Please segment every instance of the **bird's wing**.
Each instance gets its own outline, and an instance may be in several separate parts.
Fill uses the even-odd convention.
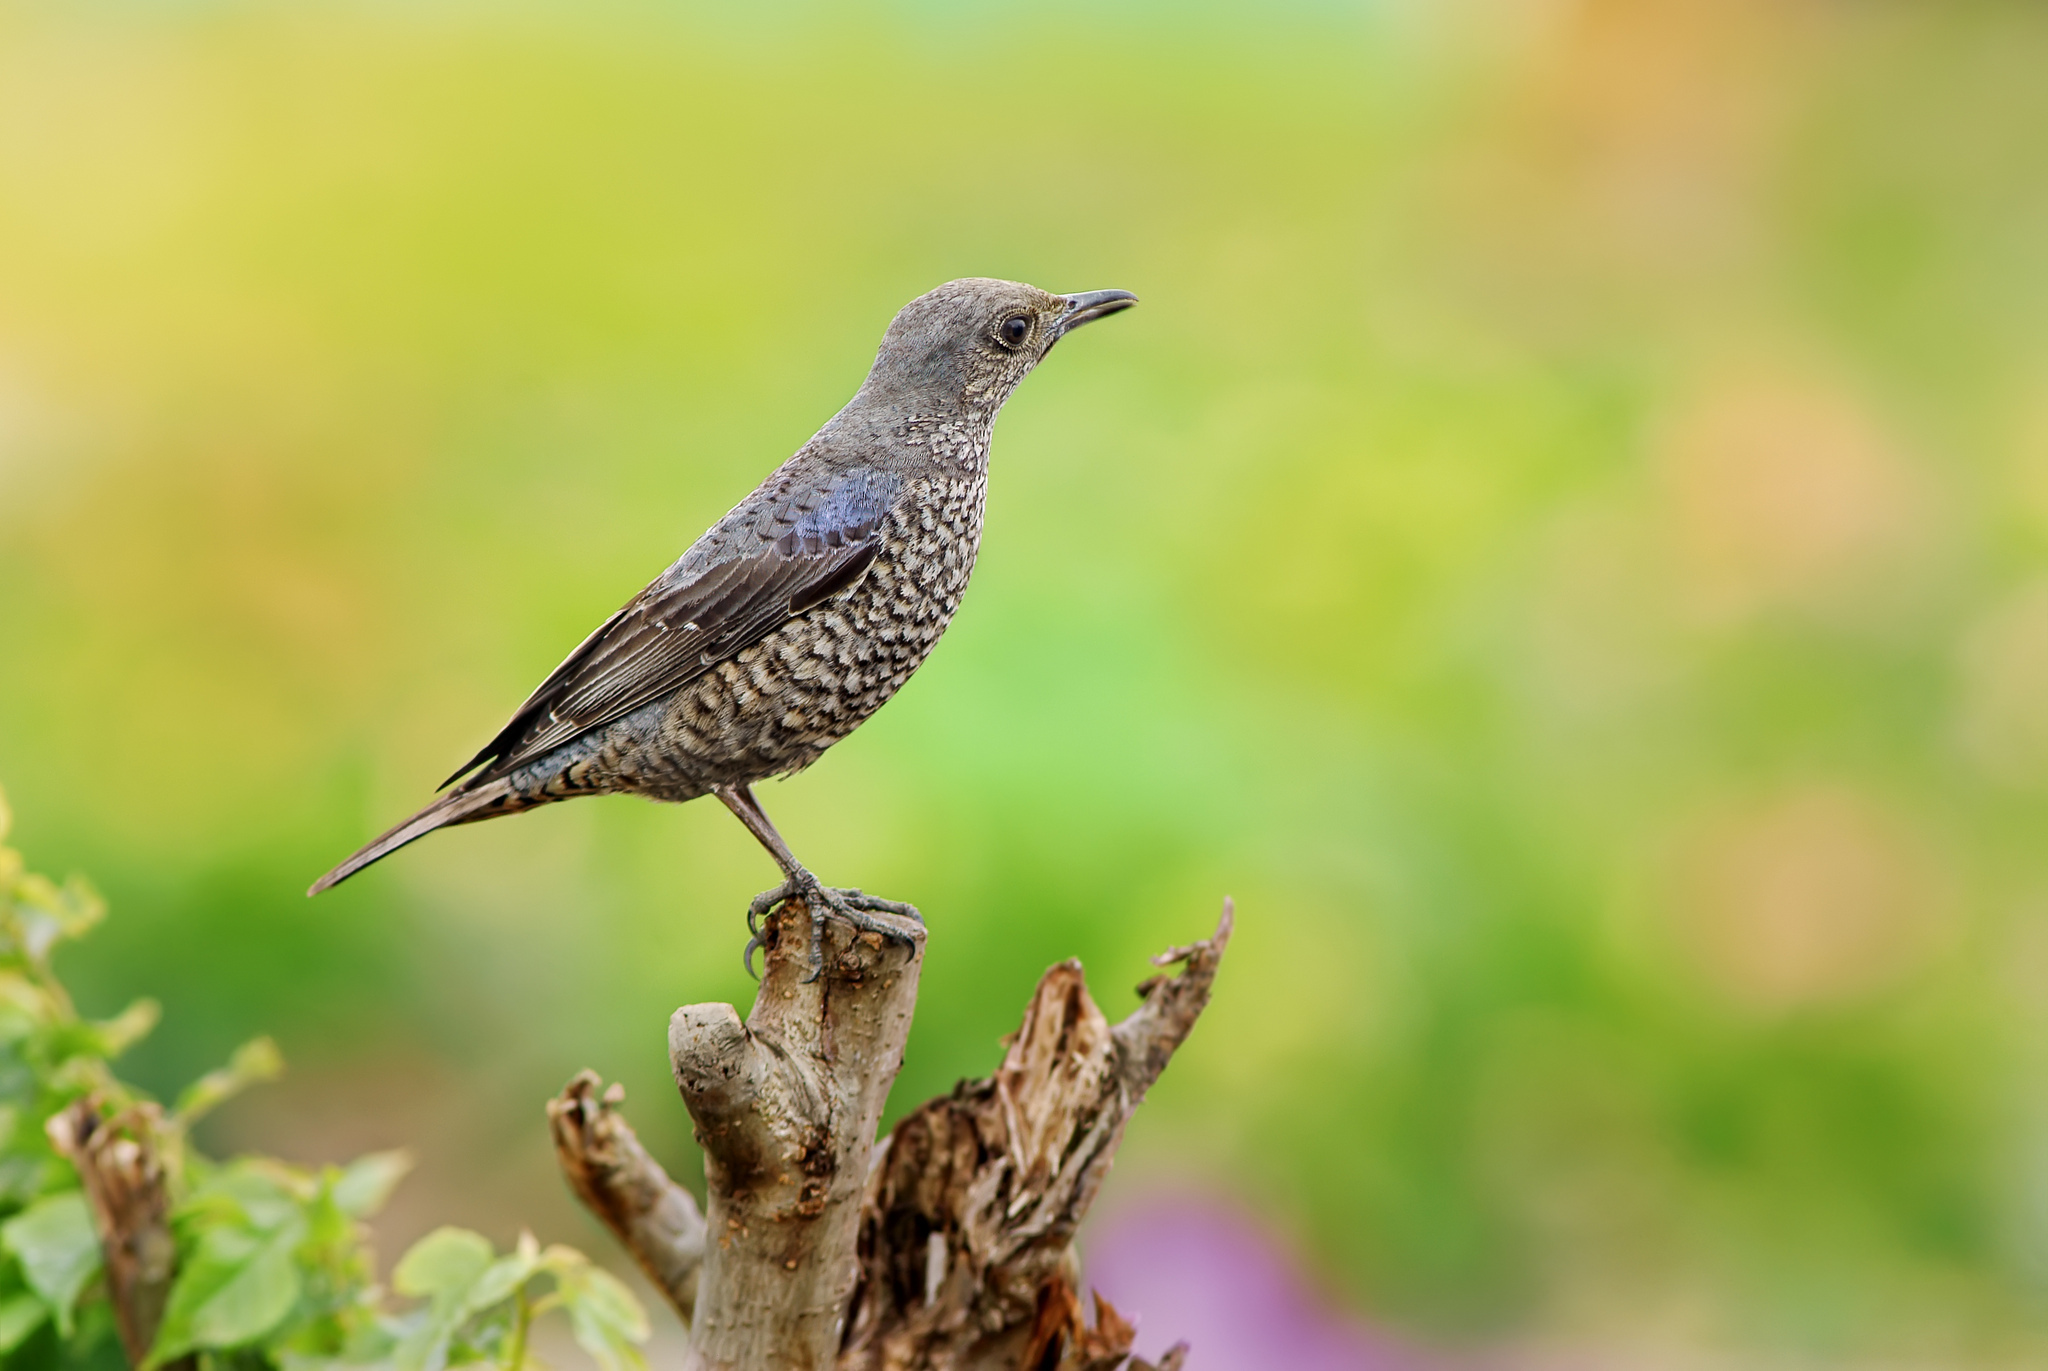
[[[482,767],[466,784],[478,784],[506,773],[680,688],[708,669],[759,641],[785,620],[857,584],[879,551],[883,521],[900,481],[875,472],[848,476],[810,496],[774,502],[756,518],[744,504],[709,536],[750,524],[752,549],[702,566],[689,554],[600,626],[541,684],[492,741],[449,779]]]

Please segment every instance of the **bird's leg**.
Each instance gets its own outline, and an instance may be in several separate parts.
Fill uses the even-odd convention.
[[[912,945],[912,941],[901,929],[872,917],[872,913],[884,913],[924,922],[914,906],[864,894],[859,888],[827,888],[795,858],[748,785],[715,785],[711,790],[741,821],[771,855],[786,878],[780,886],[756,896],[747,910],[751,938],[743,952],[743,964],[752,976],[751,956],[764,942],[760,919],[791,898],[802,898],[812,918],[808,980],[815,980],[822,970],[824,920],[827,909],[860,929]]]

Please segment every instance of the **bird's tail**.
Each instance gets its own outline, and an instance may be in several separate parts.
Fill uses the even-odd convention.
[[[371,864],[411,842],[439,828],[495,816],[524,808],[504,777],[478,787],[446,794],[360,849],[313,884],[307,892],[309,897],[331,888]]]

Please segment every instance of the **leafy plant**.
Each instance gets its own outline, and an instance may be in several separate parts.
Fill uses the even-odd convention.
[[[145,998],[105,1021],[81,1016],[51,965],[56,948],[84,936],[105,917],[104,903],[83,879],[58,884],[30,872],[5,840],[10,815],[0,795],[0,1362],[11,1368],[117,1368],[124,1363],[99,1220],[80,1175],[53,1139],[51,1122],[84,1105],[92,1117],[132,1131],[117,1145],[152,1150],[150,1175],[161,1174],[175,1264],[145,1364],[146,1371],[179,1363],[236,1371],[440,1371],[443,1367],[485,1364],[516,1371],[533,1363],[528,1337],[535,1319],[557,1311],[602,1371],[638,1371],[647,1317],[629,1290],[572,1248],[540,1245],[528,1234],[502,1255],[477,1233],[443,1227],[412,1246],[392,1272],[390,1292],[378,1283],[366,1224],[409,1169],[403,1153],[372,1153],[344,1167],[300,1168],[266,1157],[209,1160],[189,1145],[193,1121],[232,1096],[281,1072],[282,1058],[269,1039],[256,1039],[180,1094],[168,1113],[114,1074],[112,1062],[156,1025],[159,1007]]]

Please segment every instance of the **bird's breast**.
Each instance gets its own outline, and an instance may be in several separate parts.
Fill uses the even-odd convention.
[[[927,656],[957,608],[974,564],[981,530],[986,479],[979,473],[911,477],[883,518],[879,550],[864,576],[848,590],[794,616],[758,643],[708,671],[665,706],[660,752],[682,758],[677,775],[700,790],[709,781],[751,780],[802,769],[891,698]],[[659,787],[652,781],[635,784],[653,794]],[[655,778],[678,798],[677,784]]]
[[[868,575],[843,607],[859,626],[863,619],[869,631],[894,636],[889,630],[930,629],[929,639],[916,632],[927,649],[958,606],[978,552],[986,490],[986,474],[972,471],[919,477],[910,481],[884,521],[881,548]]]

